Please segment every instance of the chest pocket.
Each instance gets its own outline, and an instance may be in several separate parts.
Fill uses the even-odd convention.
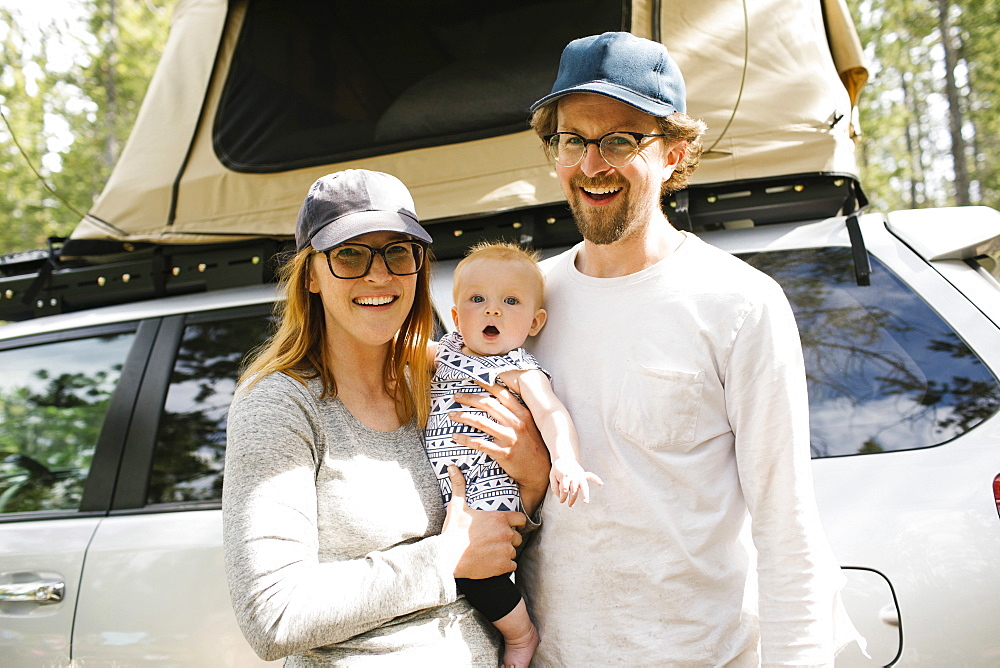
[[[633,360],[629,360],[619,396],[614,425],[617,432],[628,440],[650,449],[660,449],[694,443],[705,375],[702,371],[695,373],[647,367]]]

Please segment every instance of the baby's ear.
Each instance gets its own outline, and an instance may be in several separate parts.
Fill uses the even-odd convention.
[[[458,320],[458,311],[456,306],[453,306],[451,310],[452,319],[456,329],[460,333],[461,333]]]
[[[528,334],[529,336],[533,336],[540,332],[542,328],[543,328],[547,318],[547,313],[544,309],[540,308],[536,313],[533,319],[531,327]]]

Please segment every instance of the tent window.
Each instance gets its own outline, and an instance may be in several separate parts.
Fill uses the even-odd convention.
[[[249,3],[215,121],[214,146],[221,161],[235,171],[275,172],[422,147],[452,143],[525,130],[528,105],[550,91],[562,48],[572,38],[622,28],[628,18],[621,9],[626,3],[589,0],[483,2],[464,0],[384,0],[358,1],[254,0]]]

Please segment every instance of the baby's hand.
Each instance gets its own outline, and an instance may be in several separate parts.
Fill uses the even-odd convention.
[[[560,502],[564,503],[568,502],[568,506],[572,507],[580,495],[584,503],[589,503],[589,489],[588,480],[602,486],[603,482],[595,473],[585,471],[575,459],[563,457],[552,462],[550,473],[550,484],[552,492],[559,497]]]

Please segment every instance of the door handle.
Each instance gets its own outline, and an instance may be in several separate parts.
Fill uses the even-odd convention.
[[[41,581],[39,582],[17,583],[0,584],[0,602],[33,602],[43,604],[59,603],[63,600],[65,592],[65,583],[61,581],[53,581],[47,582]]]

